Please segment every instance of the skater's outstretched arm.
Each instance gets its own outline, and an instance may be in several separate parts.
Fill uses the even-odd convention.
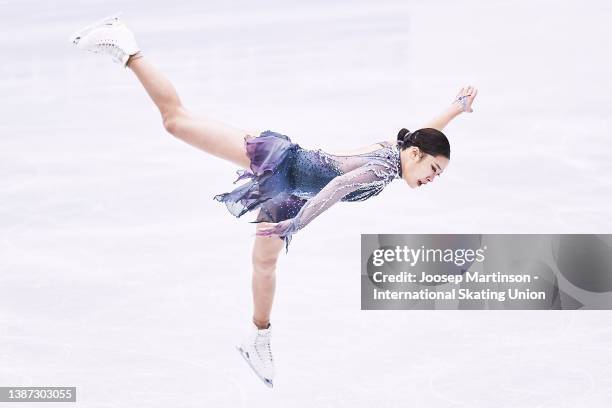
[[[423,126],[423,128],[432,128],[441,131],[447,126],[449,122],[463,112],[473,112],[471,106],[477,94],[477,88],[471,86],[461,88],[456,97],[449,107],[446,108],[443,112]]]

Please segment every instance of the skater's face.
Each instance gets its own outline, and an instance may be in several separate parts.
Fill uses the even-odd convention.
[[[402,175],[407,184],[412,188],[417,188],[434,181],[436,177],[443,173],[449,163],[449,159],[441,155],[435,156],[423,153],[421,150],[414,146],[402,151]]]

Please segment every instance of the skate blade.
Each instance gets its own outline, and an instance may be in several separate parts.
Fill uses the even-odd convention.
[[[118,19],[122,14],[122,12],[116,12],[114,14],[94,22],[73,33],[69,38],[69,42],[75,45],[86,35],[93,30],[93,29],[103,25],[109,25],[118,20]]]
[[[266,378],[260,375],[251,363],[245,352],[241,347],[237,346],[236,347],[237,351],[240,353],[244,360],[248,363],[252,370],[264,384],[270,388],[273,388],[273,380],[269,379]]]

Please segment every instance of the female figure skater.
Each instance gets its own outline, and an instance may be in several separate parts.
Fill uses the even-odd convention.
[[[224,203],[232,214],[237,217],[257,209],[256,234],[252,255],[253,272],[252,285],[254,304],[253,324],[250,336],[238,346],[238,350],[265,384],[272,388],[274,375],[274,367],[270,344],[270,316],[275,288],[275,271],[277,259],[284,245],[287,251],[293,234],[302,229],[316,217],[338,201],[362,201],[380,193],[393,180],[401,177],[412,189],[431,182],[447,168],[450,157],[450,147],[447,139],[441,131],[451,120],[462,112],[470,112],[477,90],[470,86],[461,89],[452,104],[425,127],[412,133],[405,129],[401,130],[396,138],[348,152],[333,154],[319,150],[306,150],[283,135],[270,131],[247,131],[194,115],[183,106],[173,86],[165,76],[143,57],[132,33],[116,15],[92,24],[76,32],[69,40],[79,49],[112,56],[114,60],[133,71],[161,113],[164,127],[172,135],[213,155],[229,161],[241,167],[237,181],[249,178],[246,183],[227,193],[217,195],[213,198]]]

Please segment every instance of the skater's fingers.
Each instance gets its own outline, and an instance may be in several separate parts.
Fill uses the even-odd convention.
[[[477,90],[476,88],[472,88],[471,94],[468,98],[468,105],[467,103],[468,108],[468,112],[473,112],[473,110],[471,106],[477,94]]]

